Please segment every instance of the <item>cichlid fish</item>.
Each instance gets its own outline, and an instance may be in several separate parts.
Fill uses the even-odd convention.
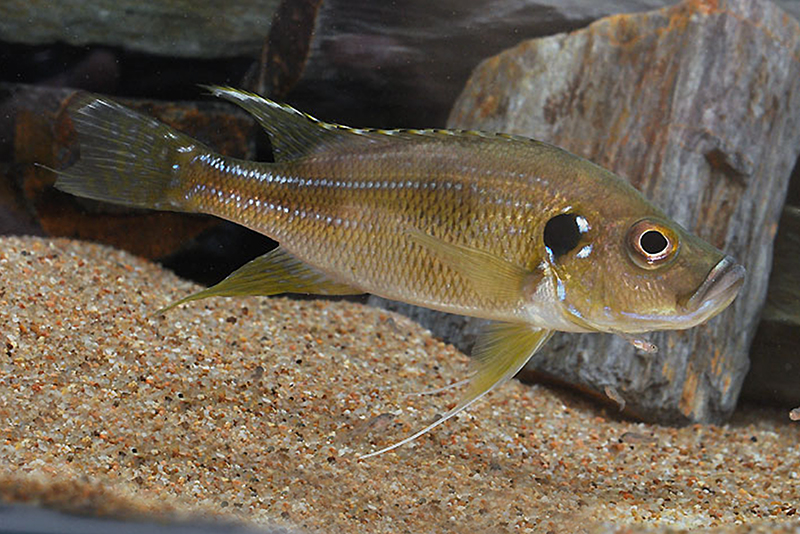
[[[185,298],[170,306],[212,296],[271,295],[288,292],[333,295],[367,293],[443,311],[493,320],[475,346],[477,370],[461,403],[435,422],[407,439],[366,456],[389,451],[441,424],[514,375],[555,331],[615,333],[644,349],[653,348],[636,336],[646,331],[690,328],[710,319],[729,305],[742,285],[745,271],[735,260],[682,228],[622,179],[595,164],[548,144],[517,136],[466,131],[354,129],[321,122],[290,107],[232,88],[210,87],[211,92],[248,110],[270,134],[276,162],[265,163],[222,157],[199,142],[155,120],[103,98],[82,94],[68,106],[79,136],[81,156],[76,165],[58,173],[56,188],[83,197],[143,208],[211,214],[243,225],[278,240],[280,247],[248,263],[215,286]]]

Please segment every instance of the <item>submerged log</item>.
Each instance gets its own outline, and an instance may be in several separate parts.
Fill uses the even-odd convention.
[[[705,325],[687,331],[655,333],[648,338],[662,349],[655,355],[641,355],[623,339],[608,335],[557,335],[532,363],[538,373],[626,404],[625,412],[647,419],[673,423],[722,422],[734,408],[748,365],[748,351],[766,294],[773,241],[790,173],[800,147],[800,34],[797,21],[768,1],[737,0],[717,1],[690,0],[660,11],[605,18],[580,31],[526,42],[482,63],[475,71],[450,115],[450,127],[517,133],[550,142],[585,157],[625,177],[676,220],[744,263],[748,270],[747,282],[731,308]],[[435,332],[438,319],[428,319]]]

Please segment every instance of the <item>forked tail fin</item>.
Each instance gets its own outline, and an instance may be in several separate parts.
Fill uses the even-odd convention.
[[[204,145],[158,121],[111,101],[88,94],[75,96],[68,109],[79,138],[81,154],[78,163],[63,171],[58,171],[57,189],[79,196],[124,205],[163,210],[182,211],[186,208],[181,186],[182,166],[195,151],[209,152]]]

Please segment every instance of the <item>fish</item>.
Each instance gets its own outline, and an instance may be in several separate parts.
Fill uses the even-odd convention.
[[[353,128],[321,121],[286,105],[231,87],[208,86],[209,93],[244,108],[270,136],[274,162],[255,162],[227,157],[171,127],[101,96],[79,92],[67,106],[78,135],[81,155],[75,164],[57,172],[56,188],[81,197],[139,208],[208,214],[234,222],[273,238],[280,246],[242,266],[218,284],[181,299],[160,311],[207,297],[293,293],[343,295],[367,293],[441,311],[490,320],[473,349],[475,371],[457,405],[427,427],[396,443],[360,457],[365,458],[388,452],[415,439],[455,416],[517,373],[555,332],[604,332],[622,336],[644,351],[656,350],[640,335],[650,331],[687,329],[708,321],[732,303],[743,283],[746,269],[730,256],[683,228],[623,179],[596,164],[550,144],[510,134],[445,129],[393,130]]]

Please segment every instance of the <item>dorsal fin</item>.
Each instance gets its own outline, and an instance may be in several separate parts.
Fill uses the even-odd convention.
[[[367,135],[377,133],[372,130],[361,130],[324,122],[284,104],[280,104],[252,93],[228,87],[203,86],[211,91],[214,95],[235,103],[253,115],[270,136],[276,160],[281,161],[296,159],[322,149],[329,149],[340,142],[348,141],[352,143],[357,138],[361,138],[368,143],[377,139],[370,139]]]
[[[466,142],[489,138],[502,139],[512,142],[539,143],[533,140],[518,136],[508,134],[463,130],[433,129],[392,129],[354,128],[321,121],[290,106],[272,101],[256,94],[229,87],[209,86],[202,86],[214,95],[234,103],[253,115],[270,136],[276,160],[283,161],[295,159],[335,148],[340,143],[348,143],[349,148],[360,142],[369,145],[384,143],[395,143],[399,141],[416,142],[456,137]]]

